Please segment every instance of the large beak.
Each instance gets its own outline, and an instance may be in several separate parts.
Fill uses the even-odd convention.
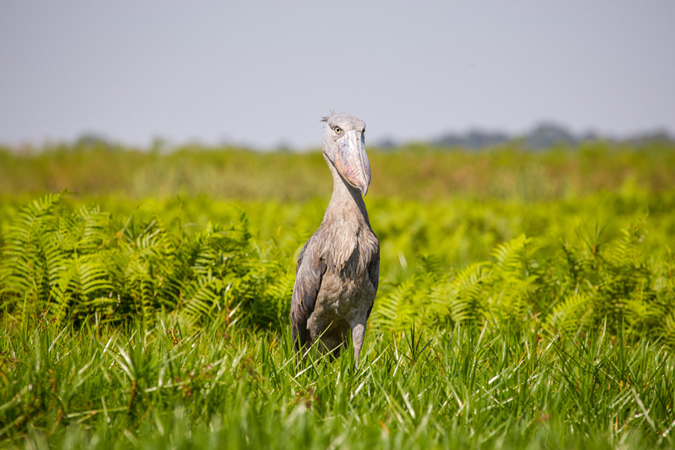
[[[357,131],[349,131],[337,141],[338,145],[335,166],[340,173],[347,181],[351,185],[356,188],[365,196],[368,190],[371,177],[370,167],[365,148],[365,140],[363,134]]]

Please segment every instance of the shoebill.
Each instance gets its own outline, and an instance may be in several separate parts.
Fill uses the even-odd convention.
[[[363,197],[368,191],[371,175],[364,139],[366,124],[351,114],[332,114],[324,119],[323,154],[333,178],[333,193],[320,226],[303,247],[298,259],[290,316],[295,351],[300,352],[320,338],[319,350],[339,357],[341,347],[346,345],[351,334],[357,367],[364,338],[367,321],[371,312],[378,287],[380,254],[378,239],[371,228]]]

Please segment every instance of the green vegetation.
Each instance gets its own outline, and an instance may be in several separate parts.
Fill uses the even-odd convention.
[[[177,194],[193,197],[198,195],[231,200],[254,200],[303,201],[330,196],[332,185],[320,151],[303,154],[286,152],[262,153],[231,148],[186,146],[165,154],[158,148],[148,152],[96,143],[81,142],[75,145],[52,145],[39,150],[24,149],[17,153],[0,146],[0,193],[15,195],[53,193],[67,189],[87,197],[112,195],[138,199],[173,197]],[[425,145],[414,145],[390,151],[368,149],[373,177],[368,196],[377,199],[436,200],[456,196],[483,199],[517,199],[530,202],[578,197],[603,191],[614,191],[635,186],[653,193],[670,190],[675,184],[675,144],[652,144],[638,149],[601,142],[583,144],[573,151],[562,147],[543,152],[528,152],[511,145],[490,151],[471,152],[460,149],[439,150]]]
[[[415,148],[370,152],[373,182],[367,201],[371,222],[382,243],[381,283],[364,349],[365,367],[355,370],[349,352],[333,363],[312,353],[306,362],[293,358],[287,322],[298,250],[320,223],[330,190],[330,176],[320,155],[189,148],[171,154],[145,153],[82,143],[19,155],[0,149],[0,324],[0,437],[8,447],[107,448],[301,447],[558,448],[673,447],[674,439],[675,260],[675,149],[660,144],[639,149],[615,148],[602,143],[530,154],[511,147],[476,153]]]
[[[671,355],[659,345],[640,340],[629,345],[620,337],[612,338],[603,330],[582,336],[560,336],[548,341],[530,330],[518,335],[508,329],[484,328],[482,333],[458,327],[430,336],[406,334],[399,339],[375,332],[369,336],[363,367],[355,372],[350,351],[334,363],[313,357],[298,366],[292,354],[289,333],[254,333],[217,321],[190,334],[166,317],[159,317],[154,327],[148,329],[136,321],[121,330],[92,321],[74,330],[71,324],[60,330],[44,320],[32,329],[13,324],[2,336],[3,377],[2,434],[7,446],[23,447],[26,440],[34,447],[77,448],[298,448],[440,447],[521,448],[526,447],[592,448],[672,446],[672,404],[675,375]]]

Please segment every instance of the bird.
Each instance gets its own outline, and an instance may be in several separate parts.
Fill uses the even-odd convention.
[[[290,320],[295,353],[303,353],[319,339],[318,350],[338,358],[342,347],[347,347],[351,334],[355,361],[357,368],[364,340],[367,321],[372,310],[379,283],[380,255],[379,241],[371,227],[363,197],[367,194],[371,177],[370,165],[365,147],[366,123],[362,120],[349,114],[332,112],[321,120],[325,122],[322,150],[323,156],[333,177],[333,192],[318,230],[310,237],[299,253],[291,304]]]

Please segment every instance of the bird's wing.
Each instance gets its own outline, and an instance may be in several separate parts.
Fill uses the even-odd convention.
[[[368,273],[369,279],[375,289],[375,292],[377,292],[379,284],[380,255],[379,242],[378,244],[376,253],[371,260],[368,266]],[[372,310],[372,304],[368,311],[368,318]]]
[[[296,278],[293,293],[290,318],[293,332],[293,341],[296,352],[311,340],[310,335],[307,329],[307,321],[314,310],[317,297],[320,289],[323,276],[326,270],[326,263],[320,256],[318,251],[312,243],[311,237],[300,252],[296,272]]]

